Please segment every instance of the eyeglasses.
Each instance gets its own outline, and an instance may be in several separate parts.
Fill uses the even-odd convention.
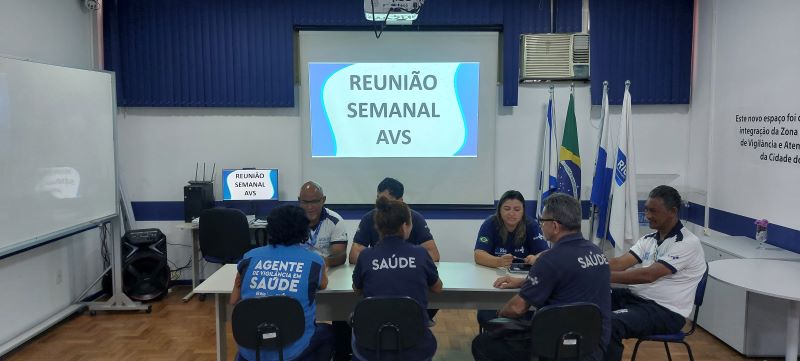
[[[298,199],[299,203],[302,205],[318,205],[322,203],[323,199],[324,198],[320,198],[318,199],[306,200]]]
[[[550,221],[558,223],[560,223],[561,222],[557,220],[552,218],[538,218],[537,216],[537,222],[538,222],[540,226],[545,222]]]

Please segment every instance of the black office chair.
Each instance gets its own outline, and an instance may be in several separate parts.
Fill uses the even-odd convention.
[[[547,306],[541,308],[536,311],[531,322],[532,345],[531,346],[532,360],[538,360],[542,358],[549,360],[559,360],[563,358],[579,360],[583,357],[588,357],[596,350],[600,342],[602,331],[602,317],[600,309],[594,303],[579,302],[575,303]]]
[[[224,264],[238,263],[246,252],[253,248],[250,238],[249,225],[245,214],[238,209],[224,208],[211,208],[201,212],[199,224],[199,242],[201,253],[206,261],[213,263]]]
[[[356,346],[376,352],[378,361],[381,357],[381,351],[399,352],[413,348],[419,344],[425,334],[427,321],[423,316],[423,309],[415,300],[409,297],[370,297],[364,299],[357,304],[351,318],[351,323]],[[354,356],[357,350],[353,349]]]
[[[693,354],[690,346],[685,340],[686,337],[694,333],[699,312],[700,306],[702,305],[708,276],[708,265],[706,262],[706,269],[698,285],[695,293],[694,310],[694,315],[691,322],[690,330],[686,332],[681,331],[672,334],[656,335],[651,335],[638,338],[632,355],[631,361],[635,361],[638,349],[641,343],[646,341],[663,342],[669,361],[672,361],[668,343],[681,343],[686,347],[690,360],[694,361]]]
[[[256,361],[260,361],[260,350],[264,348],[277,350],[279,356],[279,360],[283,361],[283,347],[296,341],[302,336],[305,330],[305,316],[301,305],[298,300],[285,296],[264,297],[245,299],[236,304],[232,313],[232,329],[234,338],[239,346],[256,350]]]

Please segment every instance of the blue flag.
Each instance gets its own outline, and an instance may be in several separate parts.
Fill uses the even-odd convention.
[[[607,88],[604,87],[601,110],[600,129],[600,135],[591,192],[590,200],[593,206],[597,209],[596,226],[596,236],[600,239],[605,239],[607,231],[607,218],[611,188],[611,178],[613,167],[613,157],[608,157],[608,150],[612,148],[611,143],[609,117],[609,108],[607,92]]]

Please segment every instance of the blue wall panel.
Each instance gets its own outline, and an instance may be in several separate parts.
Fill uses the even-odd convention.
[[[105,2],[106,68],[117,72],[118,102],[121,106],[258,107],[289,107],[294,105],[294,28],[313,27],[324,29],[373,29],[375,24],[365,20],[362,1],[327,2],[320,0],[291,1],[287,0],[258,1],[254,0],[197,0],[188,2],[175,0],[119,0]],[[613,105],[621,103],[623,82],[629,78],[633,83],[633,102],[638,104],[689,103],[690,93],[693,0],[660,1],[656,0],[607,0],[590,2],[592,80],[599,83],[607,79],[611,84],[610,100]],[[502,63],[503,105],[512,106],[518,103],[519,37],[521,33],[550,32],[550,0],[438,0],[427,2],[414,26],[389,28],[385,31],[438,29],[473,30],[477,28],[502,29]],[[577,32],[581,30],[582,0],[561,0],[555,2],[555,32]],[[599,104],[601,87],[592,87],[592,101]]]
[[[110,44],[107,67],[117,72],[119,106],[236,107],[289,107],[294,105],[293,36],[291,16],[292,2],[287,0],[272,0],[268,2],[253,0],[226,1],[206,0],[183,1],[171,0],[139,0],[135,1],[119,1],[113,5],[113,12],[106,16],[114,26],[106,44]]]
[[[114,0],[105,2],[104,20],[106,69],[117,72],[117,96],[119,106],[191,107],[294,107],[294,30],[299,27],[312,27],[330,30],[354,29],[371,30],[376,25],[365,20],[363,1],[281,0],[196,0],[190,1],[168,0]],[[430,0],[424,5],[414,26],[390,27],[385,31],[446,29],[451,30],[499,29],[503,30],[503,104],[509,106],[517,105],[519,54],[519,35],[524,32],[548,32],[550,28],[550,0]],[[556,29],[561,32],[576,32],[581,30],[581,0],[559,0],[555,6]]]
[[[688,104],[690,100],[691,62],[694,0],[604,0],[590,2],[590,25],[591,81],[595,84],[601,84],[605,80],[609,81],[609,103],[621,105],[625,80],[631,80],[631,94],[633,104]],[[593,86],[592,91],[592,104],[600,104],[602,97],[602,86]]]
[[[554,24],[555,32],[559,33],[570,32],[580,32],[582,28],[582,0],[557,0],[555,6],[555,19]]]

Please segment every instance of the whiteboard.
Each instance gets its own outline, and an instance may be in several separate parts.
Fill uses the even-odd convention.
[[[36,63],[0,57],[0,175],[0,257],[76,232],[116,215],[115,124],[114,78],[112,74]]]

